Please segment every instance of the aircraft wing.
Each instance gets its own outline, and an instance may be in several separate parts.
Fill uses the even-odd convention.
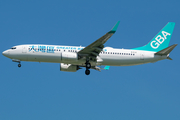
[[[103,50],[104,46],[103,44],[115,33],[120,22],[119,20],[115,25],[111,30],[112,31],[110,31],[100,38],[88,46],[78,52],[79,55],[82,59],[82,57],[86,57],[90,58],[94,60],[96,60],[96,58],[102,50]]]

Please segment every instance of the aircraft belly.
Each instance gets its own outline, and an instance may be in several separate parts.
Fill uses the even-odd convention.
[[[101,57],[103,60],[102,65],[117,66],[126,66],[137,65],[149,63],[155,62],[166,58],[162,57],[164,58],[160,57],[154,57],[154,55],[152,56],[153,55],[149,56],[144,56],[143,60],[142,58],[141,60],[140,55],[136,55],[138,56],[134,56],[132,57],[128,56],[124,57],[126,56],[116,57]]]

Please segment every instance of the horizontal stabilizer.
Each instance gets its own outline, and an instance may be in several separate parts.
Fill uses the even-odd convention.
[[[105,65],[104,70],[109,70],[110,66],[106,66]]]
[[[176,44],[173,45],[168,47],[154,54],[157,55],[167,55],[178,45]]]
[[[167,59],[172,60],[174,60],[168,56]]]

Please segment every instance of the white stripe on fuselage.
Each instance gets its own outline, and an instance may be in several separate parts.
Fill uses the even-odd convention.
[[[85,59],[75,60],[68,60],[70,61],[64,60],[63,62],[62,57],[62,53],[65,52],[70,52],[75,53],[83,49],[84,47],[71,46],[67,46],[47,45],[38,45],[32,44],[34,45],[22,45],[16,46],[15,45],[16,49],[9,49],[9,55],[11,59],[16,59],[22,61],[26,61],[43,62],[62,63],[72,64],[77,65],[84,65],[84,64],[86,60]],[[93,62],[91,61],[89,62],[93,65],[91,66],[100,65],[119,66],[124,66],[137,65],[146,63],[155,62],[167,58],[167,56],[162,56],[154,55],[154,52],[146,51],[135,50],[125,49],[116,49],[108,47],[107,47],[103,49],[103,50],[99,55],[97,58],[97,62]]]

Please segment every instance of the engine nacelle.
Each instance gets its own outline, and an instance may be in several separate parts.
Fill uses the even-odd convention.
[[[78,60],[78,56],[77,53],[67,52],[62,52],[62,60],[67,61],[71,61],[72,60],[73,61]]]
[[[74,65],[68,64],[60,63],[60,71],[71,72],[75,72],[80,68],[76,65]]]

